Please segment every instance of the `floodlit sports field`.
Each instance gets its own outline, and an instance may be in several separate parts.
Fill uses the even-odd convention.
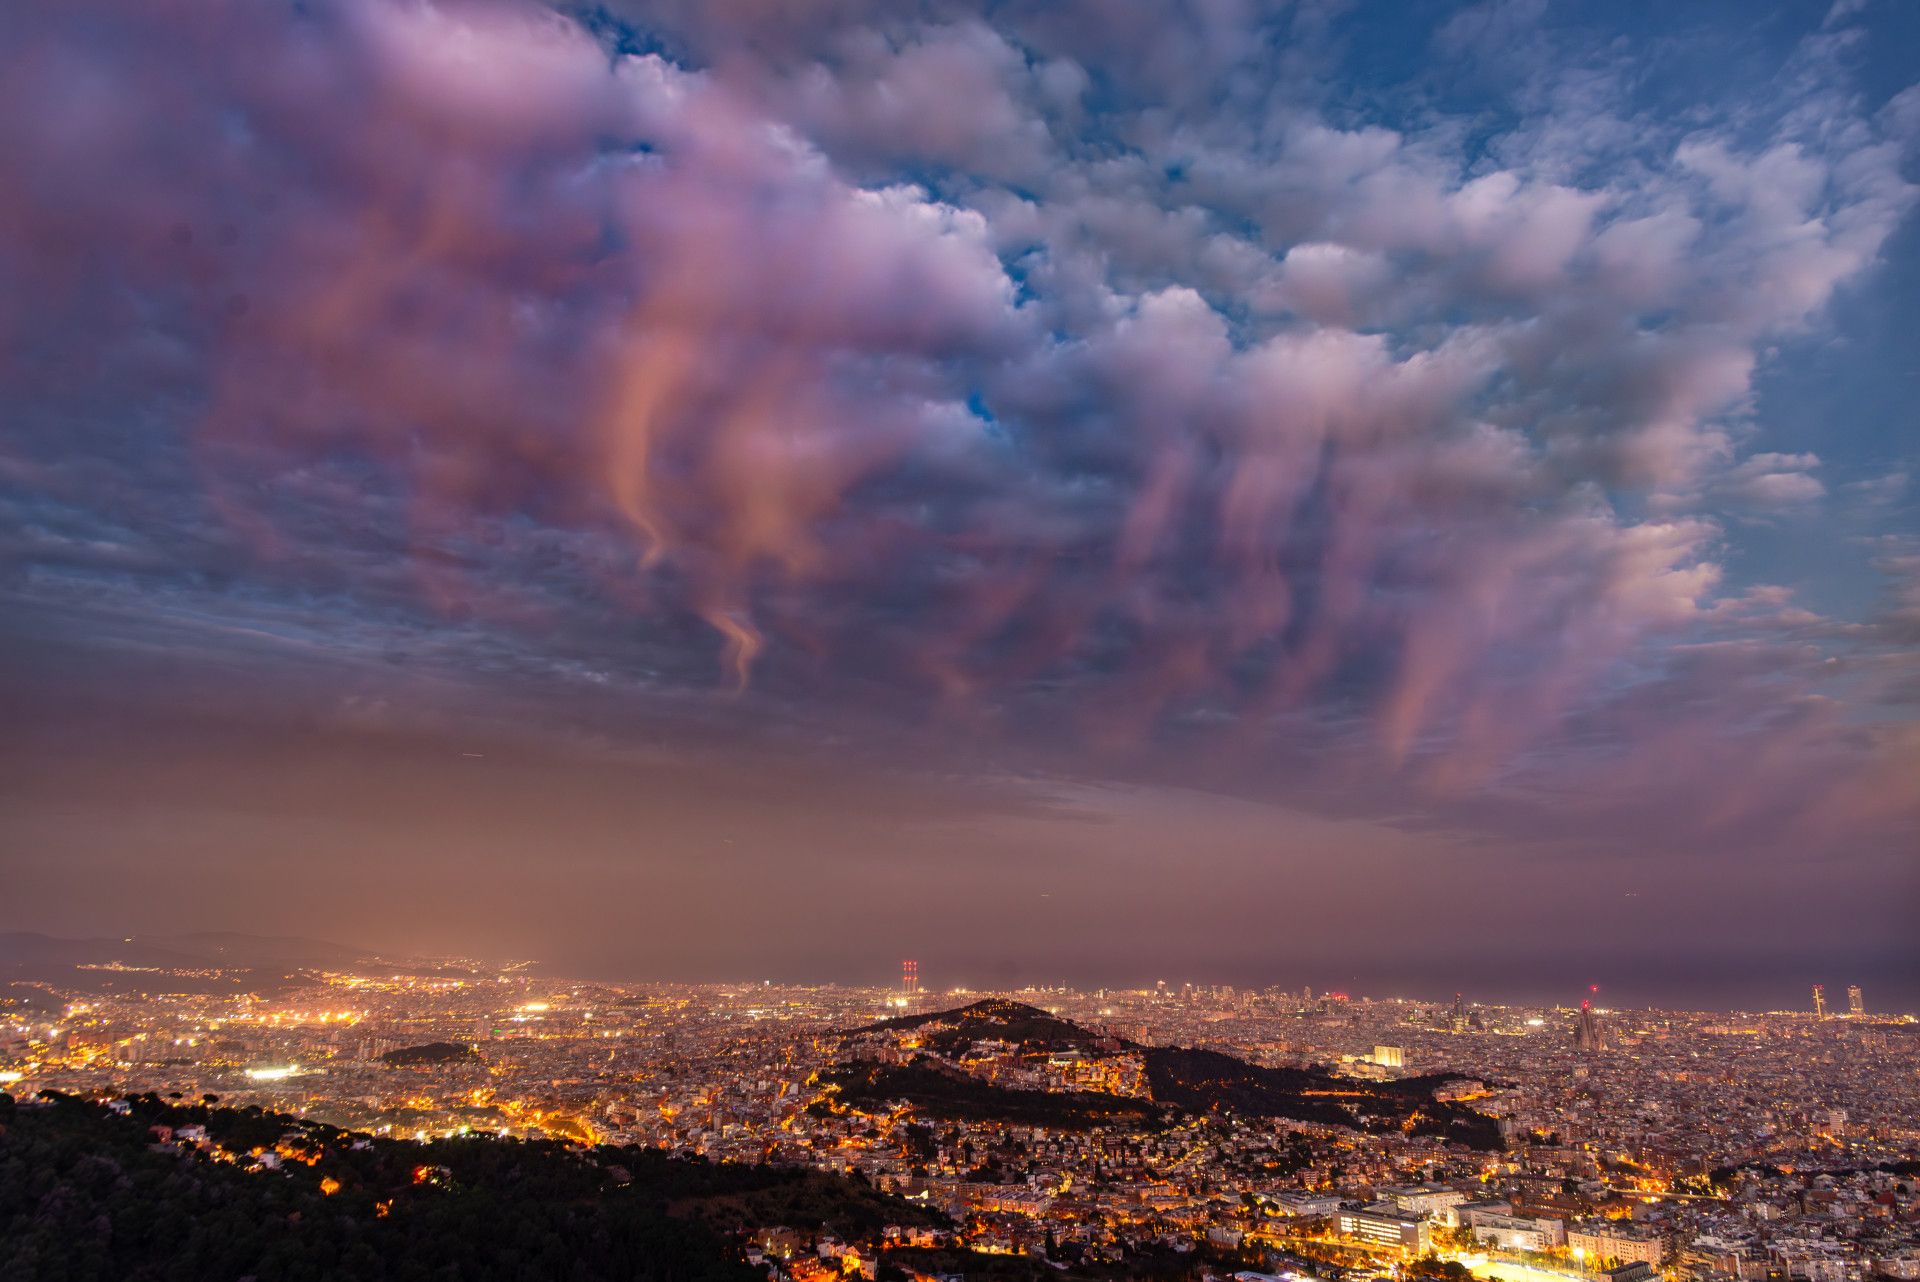
[[[1476,1278],[1492,1279],[1496,1282],[1591,1282],[1590,1278],[1574,1272],[1556,1272],[1510,1262],[1493,1260],[1477,1255],[1466,1255],[1457,1258],[1471,1270]]]

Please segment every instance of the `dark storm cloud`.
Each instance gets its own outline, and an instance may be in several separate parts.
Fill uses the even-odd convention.
[[[1218,0],[1170,5],[634,3],[555,10],[524,3],[129,4],[30,0],[7,18],[0,56],[0,575],[17,681],[95,682],[50,657],[71,646],[132,669],[155,659],[256,673],[226,711],[271,720],[282,702],[453,732],[459,717],[577,726],[593,742],[797,743],[992,776],[995,763],[1211,789],[1441,832],[1605,851],[1651,840],[1700,851],[1836,843],[1874,858],[1912,838],[1920,811],[1910,494],[1836,465],[1819,437],[1762,445],[1756,373],[1822,337],[1837,293],[1866,285],[1911,205],[1917,89],[1874,103],[1849,86],[1865,27],[1815,13],[1744,64],[1751,80],[1685,100],[1686,42],[1669,31],[1619,37],[1528,5],[1479,5],[1390,40],[1376,17]],[[1890,599],[1830,618],[1736,561],[1743,528],[1809,520],[1857,498]]]

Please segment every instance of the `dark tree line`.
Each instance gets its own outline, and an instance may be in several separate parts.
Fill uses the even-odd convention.
[[[854,1182],[788,1168],[734,1166],[673,1158],[649,1149],[582,1149],[555,1142],[473,1137],[424,1143],[374,1139],[263,1110],[173,1104],[150,1096],[133,1099],[126,1114],[73,1097],[49,1096],[43,1106],[23,1106],[0,1094],[0,1282],[475,1282],[535,1278],[566,1282],[759,1282],[760,1273],[747,1266],[731,1232],[767,1223],[842,1224],[851,1231],[914,1218],[915,1210]],[[152,1128],[198,1124],[226,1157],[161,1141]],[[281,1170],[256,1169],[255,1149],[279,1153]]]

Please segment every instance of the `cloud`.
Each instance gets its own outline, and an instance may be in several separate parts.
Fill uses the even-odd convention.
[[[1770,452],[1750,456],[1726,473],[1719,483],[1720,490],[1729,499],[1759,509],[1791,509],[1815,503],[1826,495],[1826,486],[1811,473],[1821,464],[1819,458],[1811,453],[1793,454]]]
[[[765,109],[823,141],[841,161],[880,171],[902,163],[942,165],[993,179],[1031,184],[1043,177],[1054,150],[1046,116],[1049,111],[1071,113],[1085,80],[1084,73],[1066,61],[1030,62],[1026,54],[980,20],[927,28],[898,43],[867,27],[845,30],[830,57],[761,84],[758,95]]]
[[[1848,483],[1841,488],[1857,504],[1870,508],[1889,506],[1900,501],[1908,491],[1911,483],[1911,475],[1904,471],[1892,471],[1879,476]]]
[[[1528,806],[1589,779],[1610,807],[1683,776],[1749,819],[1857,783],[1877,824],[1902,815],[1887,763],[1907,750],[1867,682],[1839,692],[1826,665],[1887,661],[1895,623],[1867,641],[1833,625],[1769,678],[1756,673],[1762,627],[1821,629],[1729,584],[1725,531],[1705,508],[1804,509],[1826,494],[1812,450],[1735,456],[1751,425],[1758,372],[1867,272],[1914,202],[1891,112],[1870,118],[1845,91],[1841,46],[1811,35],[1759,100],[1661,123],[1606,57],[1584,62],[1576,101],[1542,89],[1569,36],[1540,31],[1510,92],[1535,112],[1507,135],[1432,104],[1392,114],[1316,98],[1339,38],[1304,15],[1239,4],[1102,7],[1042,5],[633,5],[588,23],[531,3],[334,0],[295,11],[216,3],[189,15],[32,0],[0,64],[2,385],[18,417],[5,451],[10,599],[55,631],[206,633],[208,649],[354,650],[503,684],[546,680],[646,702],[732,689],[770,722],[949,715],[997,741],[1045,744],[1073,769],[1157,772],[1185,753],[1249,787],[1309,793],[1342,771],[1390,807],[1489,796]],[[1787,708],[1773,765],[1744,782],[1737,757],[1701,749]],[[1460,55],[1539,13],[1524,5],[1461,16],[1441,36]]]
[[[1874,620],[1875,625],[1891,634],[1895,641],[1909,645],[1920,644],[1920,549],[1909,542],[1894,542],[1886,553],[1874,559],[1874,567],[1885,577],[1886,591],[1884,607]]]

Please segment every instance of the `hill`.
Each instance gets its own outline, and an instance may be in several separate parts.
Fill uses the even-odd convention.
[[[902,1100],[932,1116],[1078,1127],[1115,1124],[1162,1126],[1178,1114],[1224,1113],[1322,1123],[1360,1130],[1435,1135],[1476,1148],[1496,1150],[1502,1146],[1496,1123],[1462,1104],[1436,1100],[1436,1090],[1460,1076],[1446,1073],[1389,1081],[1354,1080],[1314,1067],[1266,1067],[1215,1050],[1144,1045],[1094,1032],[1031,1005],[992,997],[960,1008],[884,1020],[845,1032],[846,1039],[893,1034],[922,1052],[910,1065],[885,1067],[862,1063],[842,1066],[826,1077],[846,1104],[869,1112]],[[954,1063],[978,1042],[1005,1042],[1027,1057],[1074,1051],[1093,1057],[1137,1053],[1144,1064],[1150,1101],[1086,1091],[1010,1090],[941,1066],[933,1056]]]
[[[312,972],[377,965],[382,971],[424,976],[466,977],[474,972],[462,964],[382,956],[366,949],[316,939],[224,932],[85,938],[67,938],[32,932],[0,932],[0,982],[44,983],[67,993],[191,993],[198,994],[275,993],[312,979]]]
[[[227,932],[163,936],[66,938],[31,932],[0,932],[0,983],[47,984],[63,993],[86,994],[124,993],[265,994],[281,992],[303,980],[301,972],[329,968],[343,968],[371,957],[363,950],[317,940],[246,935]]]
[[[931,1213],[850,1180],[800,1169],[716,1164],[639,1149],[583,1149],[556,1142],[471,1137],[422,1143],[374,1138],[255,1108],[181,1107],[147,1096],[125,1101],[126,1113],[65,1095],[20,1105],[0,1094],[0,1276],[68,1281],[274,1278],[283,1282],[397,1282],[456,1277],[468,1282],[532,1278],[653,1282],[760,1282],[762,1274],[746,1265],[736,1234],[774,1225],[822,1226],[847,1235],[869,1235],[882,1225],[930,1223]],[[206,1138],[185,1142],[181,1130],[203,1126]]]
[[[989,998],[952,1010],[892,1018],[850,1030],[844,1036],[922,1030],[921,1044],[932,1052],[952,1056],[977,1041],[1002,1041],[1016,1045],[1025,1053],[1053,1053],[1072,1049],[1088,1054],[1114,1053],[1132,1047],[1130,1042],[1096,1033],[1031,1005],[1003,998]]]
[[[1458,1076],[1445,1074],[1383,1082],[1339,1078],[1320,1069],[1261,1066],[1212,1050],[1157,1047],[1144,1051],[1149,1087],[1154,1100],[1195,1112],[1223,1111],[1249,1116],[1316,1122],[1369,1131],[1401,1130],[1407,1133],[1435,1135],[1476,1148],[1496,1150],[1503,1147],[1494,1121],[1459,1104],[1434,1100],[1434,1090]]]
[[[238,932],[221,931],[154,937],[135,936],[134,940],[202,959],[208,963],[257,968],[343,968],[373,959],[377,956],[372,950],[304,937],[256,935]]]
[[[866,1112],[882,1111],[896,1100],[911,1103],[921,1115],[943,1119],[973,1121],[991,1120],[1064,1129],[1086,1129],[1098,1126],[1121,1126],[1152,1130],[1166,1125],[1173,1110],[1139,1098],[1097,1091],[1054,1091],[1008,1088],[944,1067],[924,1056],[904,1066],[859,1064],[842,1066],[822,1076],[822,1084],[834,1087],[838,1101]]]
[[[372,957],[370,951],[312,939],[253,935],[230,932],[206,932],[167,936],[68,938],[19,931],[0,933],[0,970],[23,973],[66,970],[76,966],[118,963],[128,967],[254,969],[308,968],[347,965]]]
[[[399,1048],[383,1053],[380,1057],[383,1062],[395,1066],[414,1066],[478,1060],[479,1056],[473,1047],[464,1043],[434,1042],[414,1046]]]

